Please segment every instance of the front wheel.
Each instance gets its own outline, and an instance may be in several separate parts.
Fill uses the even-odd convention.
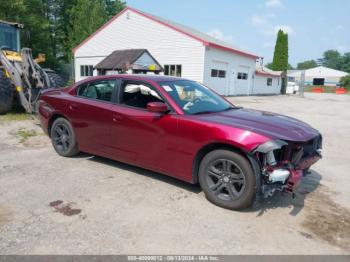
[[[203,191],[204,191],[206,198],[213,203],[224,208],[235,210],[247,208],[253,204],[256,192],[256,178],[253,170],[248,160],[238,153],[227,150],[216,150],[207,154],[203,159],[200,165],[199,174],[199,182]]]
[[[64,118],[57,118],[52,125],[50,135],[51,133],[51,138],[52,144],[56,152],[60,155],[66,157],[71,157],[78,154],[79,152],[78,146],[76,140],[74,131],[69,121]]]

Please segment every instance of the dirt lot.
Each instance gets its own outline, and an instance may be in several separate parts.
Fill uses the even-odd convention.
[[[298,118],[308,122],[321,131],[324,137],[324,159],[315,165],[310,176],[305,178],[295,200],[279,194],[270,199],[257,202],[253,208],[242,213],[222,209],[209,203],[198,186],[188,184],[154,173],[99,157],[83,154],[75,158],[62,158],[57,155],[35,121],[23,120],[9,121],[0,116],[0,254],[198,254],[350,254],[350,109],[350,96],[326,94],[307,94],[305,98],[287,96],[230,98],[234,103],[242,106],[278,112]]]

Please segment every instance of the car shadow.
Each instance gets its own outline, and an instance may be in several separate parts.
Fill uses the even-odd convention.
[[[174,186],[184,189],[190,192],[198,194],[202,191],[198,184],[194,184],[188,183],[166,175],[155,172],[145,169],[124,163],[109,159],[98,156],[91,155],[84,153],[82,153],[75,157],[84,158],[95,162],[107,165],[127,171],[135,173],[138,175],[142,175]]]
[[[310,172],[306,177],[303,177],[299,187],[297,189],[294,197],[289,193],[277,191],[272,197],[266,198],[259,196],[256,200],[252,207],[244,211],[247,212],[258,212],[257,216],[261,216],[273,209],[280,208],[291,208],[290,215],[294,216],[298,215],[300,211],[304,208],[306,196],[311,193],[317,189],[320,184],[322,177],[319,173],[311,169]]]
[[[281,208],[292,208],[289,215],[296,216],[302,210],[308,194],[316,190],[320,184],[320,181],[322,177],[318,172],[311,170],[309,174],[305,177],[303,177],[300,185],[295,193],[295,197],[293,199],[292,194],[278,191],[271,197],[267,198],[259,196],[256,200],[252,207],[242,211],[244,212],[257,212],[257,216],[261,216],[274,209]],[[199,184],[191,184],[166,175],[131,165],[106,158],[85,153],[81,153],[74,158],[83,158],[85,159],[131,172],[172,185],[197,194],[202,191]]]

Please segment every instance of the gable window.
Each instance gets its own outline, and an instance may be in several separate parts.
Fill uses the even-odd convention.
[[[248,78],[248,74],[247,73],[239,72],[238,71],[237,78],[238,79],[243,80],[247,80]]]
[[[164,75],[174,76],[181,77],[182,73],[182,65],[164,65]]]
[[[211,72],[211,77],[215,77],[224,78],[226,77],[226,71],[224,70],[212,69]]]
[[[87,76],[93,76],[93,65],[81,65],[80,68],[80,76],[84,77]]]
[[[272,78],[267,78],[267,86],[272,86]]]

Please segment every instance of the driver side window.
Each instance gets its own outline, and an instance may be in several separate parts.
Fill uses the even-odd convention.
[[[144,83],[131,82],[128,81],[123,83],[121,98],[120,104],[123,104],[129,106],[138,108],[145,109],[147,108],[147,104],[151,102],[164,102],[163,100],[156,91],[147,85],[143,84]]]

